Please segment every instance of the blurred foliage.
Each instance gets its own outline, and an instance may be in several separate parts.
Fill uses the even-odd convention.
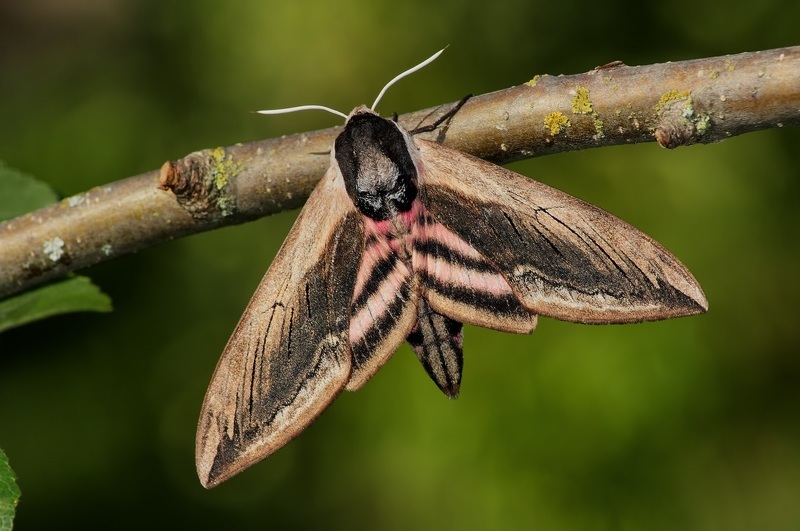
[[[69,276],[68,278],[50,283],[0,301],[0,332],[30,323],[37,320],[62,314],[82,311],[111,312],[111,301],[89,278],[82,276]]]
[[[47,184],[6,165],[0,159],[0,221],[10,219],[53,203],[57,200],[57,195]]]
[[[8,459],[2,449],[0,449],[0,531],[10,531],[13,526],[13,521],[16,507],[20,494],[13,471],[8,463]]]
[[[664,151],[653,143],[557,155],[514,164],[513,168],[608,209],[661,241],[686,263],[703,285],[712,309],[704,316],[631,326],[589,327],[543,319],[530,338],[467,327],[462,397],[452,402],[442,397],[405,346],[362,391],[343,394],[310,429],[274,456],[212,491],[202,490],[193,471],[194,429],[203,394],[224,343],[297,213],[290,213],[178,241],[92,268],[90,274],[115,299],[115,313],[61,316],[0,335],[0,441],[13,462],[24,496],[17,510],[18,530],[63,528],[65,523],[84,529],[234,528],[655,530],[664,529],[800,529],[800,369],[798,312],[798,130],[778,129],[733,138],[719,144]],[[394,87],[380,105],[384,113],[409,111],[524,82],[534,75],[582,72],[617,59],[629,64],[647,64],[800,44],[800,3],[764,2],[494,2],[266,2],[43,0],[0,4],[0,158],[70,194],[144,171],[198,149],[330,126],[337,119],[318,112],[264,118],[250,110],[319,102],[345,111],[372,98],[388,79],[449,43],[450,48],[436,63]]]

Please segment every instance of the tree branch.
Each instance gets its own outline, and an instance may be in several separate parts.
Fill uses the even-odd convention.
[[[788,48],[673,63],[631,67],[615,62],[583,74],[564,76],[538,76],[523,85],[471,98],[444,128],[419,136],[440,140],[449,146],[498,163],[547,154],[594,147],[653,141],[669,148],[696,143],[711,143],[750,131],[800,124],[800,46]],[[240,223],[301,205],[328,166],[330,146],[340,129],[336,128],[196,152],[155,171],[102,186],[0,225],[0,298],[84,267],[172,239],[226,225]],[[430,122],[450,107],[446,105],[401,116],[399,121],[409,129]]]

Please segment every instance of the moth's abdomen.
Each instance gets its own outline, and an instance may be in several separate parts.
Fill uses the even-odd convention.
[[[407,339],[426,371],[439,388],[450,398],[454,398],[459,394],[463,365],[463,327],[461,323],[433,311],[428,303],[423,298],[419,303],[417,315],[417,323]]]

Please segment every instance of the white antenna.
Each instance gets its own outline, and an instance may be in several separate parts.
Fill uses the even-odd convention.
[[[289,113],[306,110],[323,110],[347,119],[347,115],[334,109],[320,105],[305,105],[288,108],[265,110],[259,110],[258,113],[268,115]]]
[[[432,56],[421,63],[406,71],[398,75],[386,84],[380,92],[370,109],[374,111],[377,105],[389,87],[391,87],[394,83],[407,76],[421,69],[429,64],[439,57],[444,51],[446,48],[439,51]]]
[[[403,78],[423,68],[435,60],[446,50],[442,49],[426,60],[410,69],[398,75],[386,84],[380,92],[370,109],[374,111],[377,105],[389,87]],[[298,111],[311,110],[322,110],[340,116],[346,120],[348,116],[340,111],[321,105],[303,105],[294,107],[278,109],[264,110],[256,111],[260,114],[270,115],[290,113]]]

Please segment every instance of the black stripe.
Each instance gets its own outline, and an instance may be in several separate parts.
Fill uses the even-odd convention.
[[[353,359],[355,367],[359,367],[365,364],[373,353],[374,347],[379,345],[384,338],[391,333],[395,326],[398,318],[409,301],[411,293],[411,276],[402,284],[395,297],[387,306],[386,311],[378,320],[374,321],[372,325],[357,342],[352,344]]]
[[[396,268],[399,259],[396,254],[392,252],[385,259],[375,262],[369,274],[369,277],[363,286],[361,291],[351,305],[351,315],[355,314],[364,306],[366,302],[379,288],[381,284]]]
[[[598,243],[594,238],[585,231],[578,231],[547,210],[541,210],[544,212],[552,219],[569,231],[578,239],[582,241],[587,247],[590,252],[593,245],[595,249],[595,253],[598,251],[605,257],[608,262],[612,263],[617,270],[626,278],[628,278],[628,274],[626,272],[610,255],[603,246]],[[646,279],[646,274],[642,276]]]
[[[436,240],[430,239],[428,240],[418,240],[414,242],[414,250],[425,255],[443,259],[447,262],[457,264],[462,267],[468,269],[481,273],[498,273],[497,269],[486,260],[467,257],[455,250],[448,247],[443,242]]]
[[[529,313],[522,306],[516,297],[511,293],[498,297],[490,293],[484,292],[474,288],[442,283],[436,278],[421,271],[421,279],[428,288],[451,300],[482,309],[487,309],[502,315],[515,315],[528,317]]]
[[[374,233],[369,233],[366,237],[364,244],[364,249],[366,250],[371,246],[375,244],[380,239],[377,234],[373,232]]]
[[[409,342],[412,347],[420,347],[424,340],[420,325],[417,322],[417,324],[407,337],[407,341]]]

